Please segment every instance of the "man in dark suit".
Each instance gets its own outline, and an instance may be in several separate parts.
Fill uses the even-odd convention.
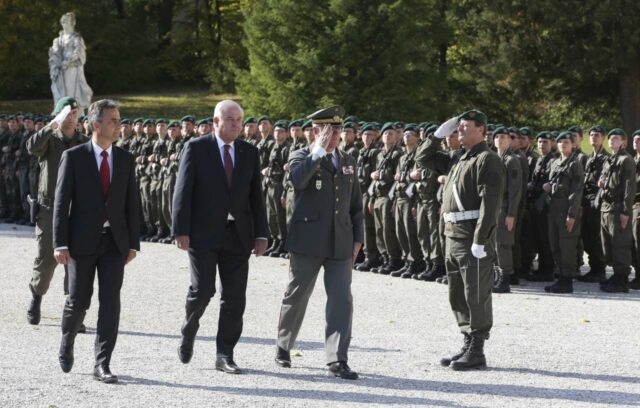
[[[320,268],[324,267],[324,280],[327,296],[325,342],[325,353],[330,375],[346,379],[357,379],[358,375],[347,364],[351,335],[353,304],[351,290],[352,267],[364,240],[362,198],[357,177],[355,157],[337,149],[340,138],[344,110],[338,105],[318,111],[308,117],[313,120],[313,129],[316,136],[314,145],[293,152],[289,158],[290,180],[295,189],[295,202],[288,235],[287,248],[290,254],[290,274],[289,281],[282,303],[278,328],[276,363],[282,367],[291,367],[290,350],[296,341]]]
[[[62,340],[58,359],[64,373],[71,371],[74,362],[73,347],[76,334],[90,304],[96,270],[99,284],[99,309],[96,333],[94,378],[105,383],[117,383],[117,377],[110,372],[109,364],[117,339],[120,310],[120,290],[122,285],[125,265],[133,259],[139,249],[139,213],[138,188],[135,179],[133,156],[119,147],[111,145],[119,138],[120,116],[117,102],[110,100],[100,100],[90,106],[88,115],[92,138],[90,142],[70,149],[64,152],[61,159],[55,195],[53,235],[56,261],[69,267],[69,296],[65,304],[62,320]]]
[[[219,271],[221,284],[221,300],[216,344],[217,348],[216,369],[231,374],[241,373],[233,358],[233,350],[241,335],[245,305],[249,257],[253,248],[257,257],[261,256],[267,248],[267,221],[261,186],[259,157],[257,148],[238,138],[242,130],[243,110],[236,102],[225,100],[217,104],[214,112],[213,133],[191,141],[184,146],[174,193],[172,225],[177,247],[189,252],[191,281],[186,300],[186,315],[182,328],[182,340],[178,350],[179,359],[186,364],[192,357],[195,337],[199,326],[199,321],[215,291],[216,267]]]

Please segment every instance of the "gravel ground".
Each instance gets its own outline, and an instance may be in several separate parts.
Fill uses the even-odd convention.
[[[350,366],[361,374],[361,380],[353,382],[327,377],[324,365],[323,342],[325,292],[320,279],[311,300],[290,369],[278,368],[273,361],[278,310],[287,279],[287,261],[268,258],[251,259],[244,333],[235,351],[235,360],[246,373],[235,377],[214,370],[215,336],[218,311],[217,294],[202,320],[192,363],[181,365],[176,354],[189,275],[186,254],[169,245],[143,244],[142,251],[126,271],[123,289],[120,334],[110,368],[121,379],[118,385],[101,384],[92,379],[94,330],[97,317],[97,296],[85,319],[89,333],[77,335],[73,372],[64,375],[57,362],[63,301],[61,267],[57,270],[51,288],[44,300],[40,326],[28,326],[25,314],[30,296],[27,286],[35,250],[32,228],[0,226],[0,356],[0,407],[187,406],[337,406],[401,405],[406,406],[572,406],[640,406],[640,291],[618,296],[601,293],[595,284],[577,284],[574,295],[546,295],[541,284],[527,283],[514,289],[512,294],[494,296],[494,328],[485,350],[490,367],[487,371],[457,372],[438,366],[439,358],[460,348],[461,340],[448,305],[445,285],[354,272],[353,287],[355,310]]]

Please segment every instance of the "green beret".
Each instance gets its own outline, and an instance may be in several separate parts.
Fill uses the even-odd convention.
[[[555,130],[550,132],[551,137],[555,142],[556,138],[560,135],[560,132]]]
[[[54,113],[60,113],[65,106],[70,106],[71,109],[78,108],[77,100],[72,97],[67,96],[58,100],[57,104],[56,102]]]
[[[495,139],[497,136],[502,134],[510,136],[510,132],[507,128],[503,127],[496,127],[492,133],[492,137]]]
[[[386,122],[382,127],[381,129],[381,133],[383,133],[387,130],[395,130],[395,127],[393,122]]]
[[[167,124],[170,122],[165,118],[160,118],[158,119],[157,119],[155,123],[158,124],[162,123]]]
[[[405,125],[404,132],[411,131],[409,132],[414,132],[417,134],[419,133],[419,129],[417,124],[411,123]]]
[[[519,129],[520,133],[520,135],[529,137],[530,138],[534,137],[533,136],[533,130],[529,127],[523,127]]]
[[[488,124],[487,126],[487,130],[488,132],[492,132],[498,127],[494,124]],[[501,125],[500,127],[502,127]]]
[[[33,114],[31,113],[26,113],[25,115],[24,113],[23,119],[26,120],[33,120]]]
[[[603,126],[599,125],[594,125],[589,129],[589,133],[593,132],[600,133],[604,135],[606,132],[605,128]]]
[[[204,125],[208,124],[208,119],[204,118],[205,119],[201,119],[196,122],[195,123],[196,126]]]
[[[556,141],[557,142],[565,139],[572,140],[573,134],[572,136],[572,132],[567,131],[563,131],[557,135],[555,139]]]
[[[6,115],[4,114],[0,114],[0,120],[6,120]]]
[[[622,136],[625,138],[627,137],[627,134],[623,129],[619,128],[614,128],[609,131],[607,136],[610,137],[613,135],[617,135]]]
[[[581,135],[583,134],[583,129],[579,126],[575,125],[573,126],[572,126],[567,129],[569,132],[578,133]]]
[[[395,121],[393,125],[395,129],[400,129],[405,127],[405,126],[404,122],[397,121],[396,123]]]
[[[145,119],[143,123],[143,127],[149,125],[155,125],[155,120],[153,119]]]
[[[635,130],[632,134],[632,138],[634,138],[636,136],[640,135],[640,129]]]
[[[547,140],[551,138],[551,136],[550,132],[546,131],[541,131],[536,135],[536,139],[545,139]]]
[[[191,115],[186,115],[181,118],[180,122],[189,122],[193,124],[195,124],[195,118]]]
[[[266,120],[270,122],[271,123],[273,123],[271,119],[268,115],[262,115],[264,116],[260,116],[257,121],[258,125],[263,121]]]
[[[130,119],[126,118],[122,118],[120,122],[121,125],[126,124],[132,125],[130,124],[132,124]]]
[[[44,118],[40,115],[36,115],[34,118],[34,122],[36,123],[41,122],[39,123],[43,123],[45,122]]]
[[[168,124],[168,128],[179,127],[181,127],[180,122],[176,120],[173,120]]]
[[[288,128],[289,122],[286,120],[280,120],[276,121],[273,127],[274,129],[279,128],[286,130],[288,130]]]
[[[357,117],[352,115],[348,116],[344,119],[345,124],[347,122],[358,122]]]
[[[478,110],[473,109],[463,113],[459,116],[459,120],[473,120],[477,122],[479,122],[486,125],[488,121],[488,119],[486,115],[482,112]]]
[[[133,123],[135,126],[135,124],[140,122],[141,123],[142,123],[144,122],[144,118],[140,117],[133,119]]]
[[[13,115],[8,115],[6,118],[7,121],[16,120],[16,117]]]
[[[359,128],[360,127],[361,127],[365,125],[367,123],[364,121],[358,121]]]
[[[362,132],[371,131],[376,131],[380,130],[380,128],[378,124],[374,122],[369,122],[371,123],[366,123],[361,129]]]
[[[345,122],[343,128],[346,129],[351,129],[355,130],[356,128],[356,124],[353,122]]]
[[[311,120],[307,120],[303,123],[302,128],[304,130],[308,128],[311,128],[312,126],[312,122]]]
[[[302,119],[298,119],[291,121],[288,125],[288,129],[290,129],[293,127],[301,127],[303,124],[304,120]]]
[[[244,120],[243,125],[244,126],[250,123],[255,123],[257,122],[255,118],[253,117],[248,117]]]
[[[520,135],[520,132],[518,128],[516,127],[511,127],[507,128],[507,130],[509,133],[514,133],[518,135]]]
[[[435,132],[438,128],[440,126],[436,124],[432,124],[425,128],[424,134],[430,134]]]

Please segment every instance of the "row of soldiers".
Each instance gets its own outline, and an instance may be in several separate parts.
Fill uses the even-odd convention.
[[[636,220],[640,214],[640,191],[636,198],[639,154],[633,158],[627,151],[627,136],[621,128],[606,132],[602,126],[594,126],[588,131],[593,153],[586,155],[581,150],[583,130],[576,125],[563,132],[541,132],[535,135],[531,129],[488,124],[485,141],[502,158],[507,176],[501,212],[496,233],[495,292],[505,293],[522,278],[532,281],[559,281],[545,288],[549,292],[571,293],[573,279],[600,283],[604,291],[623,292],[639,287],[637,277],[629,284],[630,265],[637,269],[639,248],[636,242]],[[455,132],[445,138],[443,151],[434,166],[421,166],[417,158],[424,141],[431,138],[438,126],[434,123],[406,124],[399,122],[358,122],[355,117],[346,117],[341,135],[341,152],[354,156],[363,199],[365,228],[365,244],[355,266],[356,270],[422,280],[445,282],[443,220],[441,216],[442,188],[449,171],[464,152]],[[171,243],[171,206],[181,151],[189,139],[211,133],[212,118],[198,120],[189,114],[180,120],[138,118],[122,119],[119,145],[136,156],[136,176],[140,187],[142,238],[147,241]],[[264,198],[267,205],[270,236],[269,256],[287,258],[285,244],[292,213],[294,190],[288,179],[288,155],[314,142],[311,122],[302,120],[272,120],[267,116],[245,118],[242,138],[258,147],[262,170]],[[0,117],[0,138],[2,179],[0,186],[0,208],[5,222],[28,223],[28,199],[37,197],[38,159],[28,155],[25,141],[51,118],[39,115],[18,114]],[[609,144],[619,139],[622,147],[610,154],[603,145],[608,136]],[[589,273],[580,275],[584,251],[589,255]],[[633,132],[633,151],[640,151],[640,132]],[[87,119],[81,116],[76,131],[86,133]],[[614,276],[605,281],[605,265],[613,265]],[[570,144],[569,156],[564,157],[558,146]],[[617,225],[622,217],[629,216],[628,226]],[[531,269],[537,255],[538,269]]]

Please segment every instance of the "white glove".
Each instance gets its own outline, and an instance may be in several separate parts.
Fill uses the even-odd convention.
[[[481,259],[487,256],[484,245],[480,245],[473,243],[471,247],[471,251],[474,257]]]
[[[52,121],[52,123],[56,123],[58,128],[59,127],[60,127],[70,112],[71,110],[71,106],[67,105],[56,115]]]
[[[436,138],[442,139],[450,135],[457,129],[458,123],[458,115],[449,119],[438,127],[434,134]]]

